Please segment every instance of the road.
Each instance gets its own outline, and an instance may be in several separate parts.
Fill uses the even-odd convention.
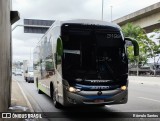
[[[26,83],[22,76],[13,76],[13,79],[18,81],[23,90],[32,106],[34,111],[37,112],[43,112],[46,116],[48,115],[49,116],[50,114],[46,112],[59,112],[59,114],[65,112],[65,111],[72,112],[81,111],[90,112],[94,111],[99,112],[105,112],[109,113],[114,112],[118,112],[118,114],[115,114],[113,117],[117,115],[121,115],[119,116],[126,115],[122,112],[160,112],[160,77],[155,78],[153,77],[130,77],[129,86],[129,99],[127,104],[119,105],[107,105],[103,107],[80,107],[76,108],[58,109],[55,108],[52,101],[49,97],[44,94],[38,94],[36,87],[34,83]],[[47,118],[42,120],[45,121],[58,120],[62,120],[67,121],[65,120],[71,121],[76,119],[71,117],[73,116],[69,116],[66,118],[53,118],[55,119]],[[124,120],[136,121],[135,120],[134,118],[125,118]],[[118,121],[122,121],[123,120],[121,119],[116,118],[114,119],[112,118],[113,121],[118,120]],[[142,119],[135,119],[137,120],[144,120],[144,121],[149,120],[151,119],[140,118]],[[160,115],[158,119],[156,118],[152,120],[154,120],[159,121],[160,119]],[[105,120],[104,117],[103,120]]]

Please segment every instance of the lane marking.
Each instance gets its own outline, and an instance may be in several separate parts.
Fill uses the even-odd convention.
[[[33,107],[32,108],[31,104],[28,99],[22,88],[19,83],[15,78],[14,81],[15,79],[17,83],[25,99],[29,108],[31,111],[32,112],[34,112]]]
[[[138,98],[146,100],[148,100],[160,103],[160,101],[158,100],[148,98],[142,97],[136,97]]]

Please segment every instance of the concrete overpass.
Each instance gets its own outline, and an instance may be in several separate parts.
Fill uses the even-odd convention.
[[[157,3],[143,9],[139,10],[135,12],[125,16],[117,19],[112,22],[119,24],[120,26],[124,26],[126,23],[131,22],[135,25],[137,25],[143,28],[148,33],[152,32],[153,30],[158,29],[160,28],[160,2]]]

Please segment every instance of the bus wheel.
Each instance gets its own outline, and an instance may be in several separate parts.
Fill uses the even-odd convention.
[[[62,106],[58,101],[57,103],[56,94],[54,90],[53,94],[54,93],[52,97],[53,97],[53,102],[55,107],[59,109],[63,107]]]
[[[43,94],[43,93],[38,87],[37,85],[38,94]]]
[[[28,82],[27,77],[25,77],[26,82]]]
[[[43,94],[43,93],[39,88],[38,90],[38,94]]]
[[[38,89],[38,78],[36,78],[36,86]],[[34,82],[33,81],[33,83],[34,83]]]

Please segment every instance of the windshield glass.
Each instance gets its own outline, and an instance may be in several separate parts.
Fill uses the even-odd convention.
[[[21,69],[16,69],[16,72],[21,72]]]
[[[69,79],[74,80],[75,78],[92,79],[114,79],[114,77],[119,76],[128,72],[127,68],[128,64],[128,60],[127,60],[122,37],[120,36],[120,32],[114,33],[113,34],[105,32],[100,32],[95,31],[91,32],[88,32],[88,34],[82,34],[78,32],[80,35],[75,34],[75,32],[70,34],[67,38],[66,40],[64,37],[63,42],[64,52],[62,62],[63,66],[62,67],[63,74],[65,79]]]
[[[28,71],[31,72],[33,72],[33,67],[28,67]]]

